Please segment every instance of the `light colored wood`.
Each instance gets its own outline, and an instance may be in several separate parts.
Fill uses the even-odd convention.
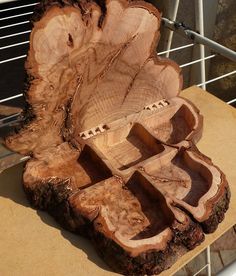
[[[54,221],[44,213],[38,212],[30,208],[26,208],[28,204],[22,191],[20,184],[22,167],[18,166],[10,169],[4,172],[0,175],[0,200],[1,204],[0,215],[0,236],[2,237],[0,251],[0,264],[2,275],[42,275],[46,270],[49,275],[98,275],[117,275],[110,271],[97,256],[89,242],[78,236],[75,236],[63,230],[58,230]],[[233,169],[236,162],[236,149],[233,145],[236,138],[236,110],[198,88],[193,87],[182,93],[182,94],[193,101],[200,108],[205,120],[205,126],[202,139],[198,146],[203,153],[211,156],[214,162],[222,168],[226,175],[230,185],[232,196],[229,210],[226,214],[226,218],[219,226],[215,233],[206,236],[206,240],[199,246],[182,257],[168,270],[160,275],[170,275],[174,273],[216,239],[236,223],[235,215],[236,211],[236,171]],[[42,223],[41,219],[49,224]],[[77,245],[75,248],[70,242]]]
[[[137,2],[107,0],[106,5],[106,13],[102,26],[100,21],[102,14],[100,7],[94,2],[89,1],[83,4],[84,11],[72,4],[62,8],[58,5],[54,5],[49,1],[52,5],[40,20],[36,22],[30,36],[30,47],[26,64],[27,74],[40,81],[32,81],[27,96],[28,103],[33,106],[35,118],[28,126],[12,139],[7,141],[9,147],[24,154],[31,152],[38,152],[49,147],[61,144],[63,139],[61,134],[65,119],[69,126],[68,131],[71,137],[76,137],[82,132],[95,127],[103,123],[108,123],[133,113],[138,112],[144,107],[164,98],[168,99],[174,97],[180,92],[182,85],[182,78],[180,74],[180,69],[174,62],[157,57],[156,48],[160,34],[159,30],[161,22],[161,16],[158,10],[146,2]],[[68,105],[70,111],[65,115]]]

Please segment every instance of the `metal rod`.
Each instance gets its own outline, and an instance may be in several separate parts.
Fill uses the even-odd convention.
[[[195,276],[199,274],[199,273],[208,267],[208,264],[205,265],[199,270],[194,274],[192,275]]]
[[[0,26],[0,30],[3,29],[4,29],[16,26],[22,25],[27,23],[31,23],[30,22],[29,20],[25,21],[24,21],[12,24],[1,27]]]
[[[228,101],[227,104],[231,104],[235,102],[236,102],[236,97],[235,99]]]
[[[26,12],[28,13],[24,13],[15,15],[2,18],[0,18],[0,21],[6,20],[19,17],[27,15],[33,14],[33,12]]]
[[[11,2],[16,2],[21,0],[1,0],[1,4]]]
[[[228,73],[215,78],[207,81],[206,80],[205,84],[208,84],[221,79],[225,77],[227,77],[236,73],[236,70],[233,71]],[[201,83],[197,85],[199,87],[203,85],[203,83]]]
[[[30,23],[29,19],[28,21],[24,21],[12,24],[7,25],[0,27],[0,29],[3,29],[15,26],[22,25],[28,23]]]
[[[216,56],[215,54],[211,55],[210,56],[198,59],[185,64],[179,66],[182,68],[196,63],[201,62],[204,60],[204,61],[212,58]],[[205,79],[204,82],[201,83],[205,83]]]
[[[38,4],[39,2],[36,3],[28,4],[14,7],[0,10],[0,12],[4,12],[17,9],[22,8],[29,7],[30,6],[34,6]]]
[[[207,264],[208,264],[207,269],[207,275],[210,276],[211,276],[211,255],[210,250],[210,246],[211,245],[207,246],[206,250]]]
[[[214,41],[203,36],[192,30],[191,30],[185,26],[184,25],[184,24],[172,21],[166,18],[162,18],[163,25],[168,28],[174,31],[175,31],[186,38],[186,37],[196,43],[199,43],[209,47],[217,53],[221,54],[222,55],[235,62],[236,62],[236,52]]]
[[[22,41],[24,42],[14,43],[16,44],[11,44],[6,46],[0,47],[0,51],[1,50],[14,47],[19,46],[24,44],[28,44],[30,42],[28,41]]]
[[[11,125],[19,122],[22,121],[22,120],[18,118],[18,119],[10,121],[11,122],[5,122],[7,123],[0,124],[0,128],[2,128],[6,126],[10,126]]]
[[[22,162],[27,160],[30,159],[30,156],[25,156],[21,158],[20,161]]]
[[[25,34],[30,33],[31,33],[31,30],[27,30],[29,31],[26,31],[15,33],[8,35],[0,37],[0,40],[12,37]]]
[[[186,48],[191,47],[195,44],[192,43],[190,44],[184,45],[179,47],[173,48],[167,51],[163,51],[156,54],[160,55],[164,54],[168,52],[172,52],[180,50]]]
[[[202,44],[199,45],[200,49],[200,56],[201,60],[200,64],[201,82],[203,83],[202,87],[205,91],[206,89],[206,83],[205,85],[206,80],[206,76],[205,61],[205,46]],[[197,24],[201,35],[204,36],[204,21],[203,4],[203,0],[198,0],[197,5],[198,3],[197,20]]]
[[[27,57],[25,56],[27,55],[22,55],[20,56],[19,56],[12,58],[0,61],[0,64],[6,63],[12,61],[23,58]]]
[[[13,99],[18,98],[23,96],[22,92],[21,94],[18,94],[7,98],[1,99],[0,98],[0,103],[2,103]]]
[[[13,118],[14,118],[20,115],[20,113],[17,113],[9,116],[3,117],[5,118],[0,119],[0,125],[6,120]]]
[[[166,56],[168,59],[170,51],[173,37],[173,31],[171,30],[169,30],[169,33],[167,45],[166,49],[167,49]],[[173,13],[172,20],[175,21],[177,16],[179,5],[179,0],[175,0],[174,10]]]

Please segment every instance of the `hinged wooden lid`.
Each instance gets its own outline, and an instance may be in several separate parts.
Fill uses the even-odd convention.
[[[63,7],[54,6],[50,7],[41,20],[35,23],[30,40],[30,48],[27,65],[31,74],[45,80],[44,86],[30,91],[30,97],[41,104],[46,104],[50,101],[55,101],[55,109],[67,104],[66,99],[70,98],[69,107],[70,113],[67,119],[69,127],[83,131],[104,123],[108,123],[133,113],[141,111],[144,107],[162,99],[168,99],[177,96],[182,86],[182,80],[179,67],[172,61],[157,57],[156,49],[159,38],[160,14],[154,7],[147,3],[107,0],[106,11],[101,12],[100,7],[94,3],[84,3],[83,8],[83,14],[78,7],[67,6]],[[52,109],[52,116],[56,113]],[[42,87],[46,93],[41,92]]]

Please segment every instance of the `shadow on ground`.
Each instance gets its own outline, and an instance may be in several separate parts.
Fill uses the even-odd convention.
[[[31,207],[27,200],[23,190],[22,183],[22,176],[24,164],[19,164],[15,166],[0,173],[0,198],[2,197],[7,198],[11,200],[28,208],[32,208]],[[53,218],[45,212],[41,211],[36,211],[42,221],[43,222],[51,226],[60,230],[63,237],[67,239],[72,245],[84,251],[88,259],[96,264],[101,268],[105,270],[111,271],[108,267],[97,254],[95,250],[90,241],[80,236],[74,234],[61,228]]]

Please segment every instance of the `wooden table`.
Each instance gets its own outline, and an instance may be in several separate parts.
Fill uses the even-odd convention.
[[[119,275],[112,272],[97,255],[90,242],[81,237],[75,235],[61,229],[50,216],[43,212],[34,210],[29,205],[22,190],[20,183],[21,181],[23,164],[19,164],[1,173],[0,176],[0,274],[6,276],[11,276],[58,275],[82,276],[93,275],[99,276],[114,275]],[[215,233],[206,236],[205,241],[199,246],[182,257],[168,270],[162,273],[161,276],[168,275],[172,275],[218,238],[236,223],[236,113],[236,109],[232,108],[213,96],[196,87],[192,87],[182,92],[182,96],[186,97],[196,104],[204,116],[204,130],[202,139],[198,144],[199,149],[204,153],[212,158],[215,164],[219,166],[226,174],[231,190],[232,196],[229,210],[226,215],[225,219],[220,225]]]

